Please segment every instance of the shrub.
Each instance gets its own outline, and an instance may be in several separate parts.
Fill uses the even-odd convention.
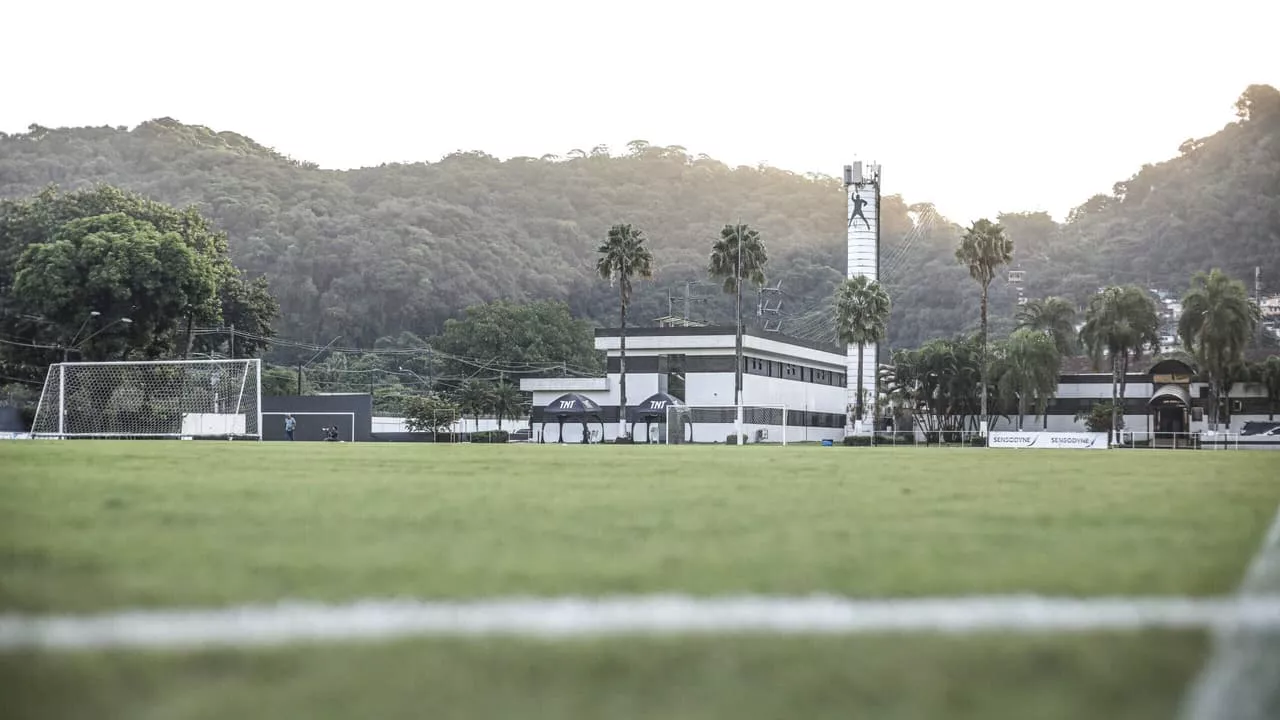
[[[470,438],[472,443],[505,443],[509,441],[509,433],[505,430],[491,430],[489,431],[481,431],[471,433]]]
[[[845,446],[860,447],[867,447],[871,446],[871,437],[862,435],[854,436],[852,435],[843,437],[843,443]]]

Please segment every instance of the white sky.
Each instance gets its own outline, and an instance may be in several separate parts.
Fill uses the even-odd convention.
[[[1250,82],[1280,86],[1279,1],[1076,0],[818,2],[590,1],[494,2],[280,2],[64,1],[7,3],[0,15],[1,131],[20,132],[30,125],[129,125],[160,116],[241,133],[282,152],[332,168],[436,159],[456,149],[477,149],[502,157],[559,153],[604,143],[621,152],[632,138],[682,146],[734,164],[764,162],[799,172],[835,174],[852,159],[877,160],[884,165],[885,192],[932,202],[959,223],[1002,210],[1048,210],[1057,216],[1149,163],[1171,157],[1183,139],[1212,133],[1234,119],[1232,103]]]

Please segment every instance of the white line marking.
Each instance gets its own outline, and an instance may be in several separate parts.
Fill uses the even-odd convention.
[[[312,640],[384,639],[427,635],[508,635],[552,638],[600,635],[730,633],[796,634],[1029,632],[1126,631],[1154,628],[1185,629],[1228,628],[1280,631],[1280,596],[1218,599],[1168,598],[1114,598],[1074,599],[1015,596],[920,599],[856,600],[830,596],[697,598],[672,595],[601,598],[520,598],[454,602],[380,601],[372,600],[337,606],[298,602],[204,610],[135,611],[89,616],[0,616],[0,650],[260,646]]]
[[[1186,720],[1274,720],[1280,717],[1280,632],[1276,629],[1219,627],[1215,633],[1213,654],[1184,698],[1180,716]],[[1251,561],[1237,596],[1242,600],[1280,593],[1280,509],[1269,527],[1262,545]]]

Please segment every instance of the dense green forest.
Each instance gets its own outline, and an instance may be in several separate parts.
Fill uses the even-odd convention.
[[[768,284],[782,289],[769,297],[785,332],[815,339],[835,340],[831,295],[845,272],[844,200],[839,179],[766,167],[730,167],[709,157],[635,141],[620,149],[598,148],[502,161],[481,152],[459,152],[436,161],[335,172],[294,160],[233,132],[218,132],[165,118],[129,128],[31,128],[27,133],[0,136],[0,198],[27,197],[54,183],[65,191],[106,182],[178,207],[192,205],[228,235],[230,258],[248,277],[265,276],[281,310],[274,327],[280,337],[323,345],[340,334],[344,346],[373,347],[380,338],[406,333],[434,337],[466,307],[491,300],[564,300],[575,315],[602,325],[617,323],[617,293],[594,273],[594,250],[612,224],[624,221],[644,229],[653,252],[656,278],[637,285],[630,322],[643,325],[671,310],[683,315],[686,281],[706,281],[707,255],[723,224],[742,221],[759,230],[769,249]],[[1181,292],[1194,271],[1216,267],[1250,281],[1257,265],[1274,288],[1280,278],[1280,93],[1268,86],[1250,86],[1240,98],[1236,118],[1213,136],[1185,141],[1169,161],[1145,166],[1107,193],[1090,197],[1061,224],[1042,213],[1008,213],[998,217],[1015,243],[1013,268],[1026,271],[1024,293],[1032,298],[1058,294],[1081,303],[1101,285],[1134,282]],[[927,204],[887,194],[883,202],[884,278],[893,299],[889,345],[906,348],[975,328],[978,316],[977,288],[953,256],[961,227],[973,218],[943,218]],[[693,318],[729,322],[733,305],[714,285],[694,285]],[[1001,280],[992,286],[992,326],[996,334],[1010,328],[1017,290]],[[282,360],[293,359],[288,344],[276,348]]]

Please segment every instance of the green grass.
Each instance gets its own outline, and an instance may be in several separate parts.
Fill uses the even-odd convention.
[[[501,447],[143,442],[8,442],[0,451],[0,610],[81,611],[140,606],[206,605],[294,598],[337,600],[372,596],[467,597],[522,593],[756,592],[788,595],[822,590],[858,596],[909,596],[1035,592],[1060,595],[1217,594],[1233,589],[1280,500],[1271,453],[1004,451],[972,449]]]
[[[664,592],[802,594],[817,591],[871,597],[1022,593],[1086,596],[1228,593],[1236,586],[1280,501],[1274,454],[1261,452],[1072,452],[959,449],[356,445],[85,441],[0,443],[0,612],[80,612],[132,607],[203,606],[286,598],[324,600],[401,596],[421,598]],[[1205,654],[1200,632],[1036,636],[704,637],[543,642],[506,639],[349,643],[248,651],[0,654],[0,707],[16,718],[279,718],[283,717],[582,718],[1168,718]]]
[[[433,720],[567,720],[662,719],[803,720],[1060,720],[1171,720],[1183,686],[1196,672],[1205,644],[1200,634],[1151,634],[1013,638],[987,637],[729,638],[637,639],[552,643],[486,640],[455,640],[333,645],[252,652],[161,653],[0,656],[0,689],[11,689],[0,702],[11,720],[127,719],[153,720],[429,718]]]

